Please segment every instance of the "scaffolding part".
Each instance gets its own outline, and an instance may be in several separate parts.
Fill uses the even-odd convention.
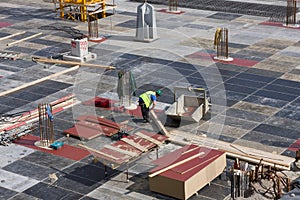
[[[103,0],[56,0],[54,1],[53,1],[55,8],[55,10],[59,12],[60,14],[60,18],[65,19],[67,19],[77,21],[87,22],[89,19],[89,15],[94,15],[98,17],[96,18],[105,18],[107,15],[107,11],[112,9],[113,13],[116,6],[114,3],[114,0],[109,4],[107,4],[107,1]]]

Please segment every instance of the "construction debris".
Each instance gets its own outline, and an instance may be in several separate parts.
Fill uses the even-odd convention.
[[[49,175],[49,180],[51,184],[54,184],[58,179],[57,175],[54,173],[50,174]]]

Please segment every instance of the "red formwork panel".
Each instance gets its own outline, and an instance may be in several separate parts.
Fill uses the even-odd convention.
[[[114,168],[114,165],[120,165],[129,161],[132,157],[128,155],[112,150],[105,147],[98,151],[90,151],[92,155],[100,161],[107,165],[108,165],[112,168]]]
[[[122,139],[99,150],[91,151],[91,154],[95,157],[100,161],[107,165],[108,165],[113,168],[117,167],[130,161],[141,155],[143,152],[142,150],[138,148],[138,146],[144,148],[145,152],[157,146],[158,145],[154,143],[139,136],[135,134],[126,137],[126,140],[130,140],[133,145],[130,144]],[[161,135],[145,131],[140,131],[141,133],[147,137],[151,138],[157,142],[155,143],[163,143],[166,139],[167,141],[168,137]],[[128,153],[132,154],[134,155],[128,155]],[[108,147],[111,146],[111,148]],[[120,150],[115,150],[118,149]]]
[[[68,129],[64,131],[64,133],[77,137],[88,140],[92,139],[101,135],[111,136],[118,133],[121,127],[124,126],[110,120],[96,116],[90,115],[84,115],[77,118],[78,122],[75,123],[74,127]],[[133,128],[129,126],[124,127],[127,131],[131,131]]]
[[[14,141],[15,144],[31,148],[37,150],[66,158],[73,160],[78,161],[90,155],[90,152],[84,149],[65,144],[60,148],[56,150],[50,150],[36,146],[35,143],[36,142],[40,140],[40,138],[36,136],[30,135],[25,135],[27,136],[22,136],[22,137]]]
[[[289,146],[288,150],[296,152],[299,148],[300,150],[300,139],[297,140],[292,144]]]
[[[92,126],[97,125],[103,125],[108,126],[112,128],[119,129],[120,127],[121,126],[117,123],[111,120],[105,118],[92,115],[83,115],[79,117],[78,116],[77,120],[83,122],[89,122]]]
[[[105,135],[112,135],[117,133],[118,131],[118,130],[103,126],[93,127],[88,127],[81,124],[83,123],[77,123],[79,124],[75,124],[74,127],[68,129],[63,132],[66,134],[67,134],[84,139],[89,140],[104,134]]]
[[[173,164],[178,163],[199,153],[203,152],[204,153],[193,159],[176,166],[171,169],[161,173],[160,176],[162,176],[181,181],[185,181],[192,177],[196,173],[203,169],[216,159],[221,156],[225,154],[223,151],[221,151],[204,147],[197,146],[192,144],[193,145],[188,145],[182,148],[168,154],[154,161],[153,160],[153,164],[159,165],[157,167],[150,171],[150,174],[163,169]]]

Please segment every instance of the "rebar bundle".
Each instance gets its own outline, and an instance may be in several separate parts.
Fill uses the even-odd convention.
[[[120,70],[118,73],[118,78],[117,92],[119,97],[120,103],[120,105],[126,106],[130,106],[132,103],[132,96],[135,96],[136,86],[135,78],[134,77],[131,71]]]
[[[53,122],[52,106],[49,104],[40,104],[38,105],[39,119],[39,123],[40,141],[40,145],[44,147],[49,147],[54,141]]]
[[[88,24],[88,35],[89,39],[97,38],[99,37],[98,34],[99,34],[98,31],[98,20],[96,19],[89,19]]]
[[[294,25],[296,24],[296,20],[297,6],[297,1],[295,0],[287,0],[286,18],[286,26],[290,25]]]
[[[228,29],[226,28],[218,28],[215,33],[214,45],[217,49],[217,59],[228,59]]]
[[[169,12],[176,12],[177,10],[178,4],[178,0],[169,0]]]

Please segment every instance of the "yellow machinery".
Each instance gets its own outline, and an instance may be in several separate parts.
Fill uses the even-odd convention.
[[[93,20],[98,19],[99,13],[102,18],[106,17],[106,12],[107,10],[111,10],[115,9],[114,0],[113,0],[112,4],[108,4],[107,5],[106,0],[52,0],[55,5],[56,11],[57,9],[60,13],[60,17],[64,19],[64,18],[74,20],[79,20],[85,22],[90,20],[91,19]]]

